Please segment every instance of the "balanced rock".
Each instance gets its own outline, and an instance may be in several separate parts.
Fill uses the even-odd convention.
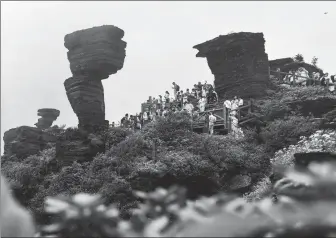
[[[268,56],[265,52],[264,39],[263,33],[257,33],[242,32],[223,35],[193,47],[199,51],[195,57],[206,57],[210,68],[215,77],[214,85],[220,99],[221,98],[230,98],[237,96],[244,98],[257,98],[265,95],[268,88],[269,80],[269,67]]]
[[[48,108],[38,109],[38,116],[42,117],[40,118],[39,118],[37,123],[35,123],[35,126],[40,129],[46,129],[51,127],[53,123],[58,117],[60,115],[60,111],[56,109]]]
[[[81,75],[91,75],[90,79],[100,80],[108,78],[110,74],[114,74],[123,67],[124,61],[126,54],[125,50],[127,43],[123,41],[124,31],[117,27],[110,25],[106,25],[77,31],[70,34],[67,34],[64,39],[64,45],[69,51],[67,53],[71,71],[74,76]]]
[[[125,50],[127,43],[121,40],[124,35],[124,31],[114,26],[108,25],[104,25],[74,32],[65,36],[64,40],[64,44],[68,50],[68,58],[70,63],[70,67],[73,77],[65,80],[64,84],[68,99],[79,120],[78,127],[94,132],[93,128],[108,127],[108,123],[105,118],[104,90],[101,80],[108,78],[110,74],[114,74],[123,67],[124,61],[126,55]]]
[[[25,158],[31,155],[37,154],[41,150],[45,149],[48,143],[56,143],[56,137],[45,132],[40,129],[32,127],[26,126],[22,126],[20,127],[14,128],[7,131],[4,134],[3,141],[4,139],[4,154],[11,155],[15,155],[19,158]]]

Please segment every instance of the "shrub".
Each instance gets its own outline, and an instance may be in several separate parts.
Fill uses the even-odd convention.
[[[336,132],[333,130],[327,130],[325,131],[321,130],[315,132],[315,133],[308,137],[302,136],[300,141],[295,145],[291,145],[276,152],[274,157],[271,160],[272,166],[279,170],[282,170],[289,167],[293,166],[294,160],[294,153],[313,152],[336,152]]]
[[[278,119],[268,124],[266,127],[262,128],[261,135],[266,147],[266,151],[271,154],[276,151],[295,143],[298,142],[301,136],[308,136],[318,129],[318,124],[314,123],[314,121],[310,118],[299,116],[290,116],[282,120]]]

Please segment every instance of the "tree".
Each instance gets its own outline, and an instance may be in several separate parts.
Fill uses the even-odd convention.
[[[302,54],[298,54],[294,56],[294,60],[297,62],[304,62],[304,58]]]
[[[317,66],[317,63],[318,59],[315,55],[312,59],[311,63],[313,64],[311,65]]]

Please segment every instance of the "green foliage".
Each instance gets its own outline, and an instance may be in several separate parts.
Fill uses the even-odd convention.
[[[318,125],[313,122],[311,118],[304,117],[300,116],[290,116],[282,120],[278,119],[271,122],[265,127],[261,130],[261,137],[265,144],[267,152],[272,153],[283,148],[295,143],[298,142],[301,136],[308,136],[318,129]]]
[[[248,203],[244,199],[228,194],[219,194],[192,202],[187,200],[186,189],[179,187],[172,187],[168,190],[160,188],[148,193],[135,190],[135,195],[144,201],[137,208],[132,210],[132,218],[126,221],[119,217],[119,213],[114,205],[104,206],[101,198],[96,195],[80,194],[67,198],[47,198],[46,203],[46,212],[55,217],[57,221],[48,226],[43,227],[41,235],[52,235],[58,237],[76,237],[84,235],[92,237],[177,237],[302,237],[332,237],[336,227],[334,222],[336,202],[336,179],[335,175],[336,165],[332,163],[312,163],[306,169],[294,170],[288,170],[284,175],[294,183],[299,184],[305,183],[309,185],[303,190],[296,189],[292,195],[278,195],[277,199],[273,200],[269,197]],[[270,189],[277,192],[277,186]]]
[[[294,60],[297,62],[304,62],[304,58],[302,54],[298,54],[294,56]]]

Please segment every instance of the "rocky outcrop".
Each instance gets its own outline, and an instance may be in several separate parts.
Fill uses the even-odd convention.
[[[64,46],[69,50],[67,54],[73,76],[65,81],[64,84],[69,101],[79,120],[79,127],[89,129],[95,127],[102,127],[108,125],[105,120],[104,90],[101,80],[108,78],[110,74],[114,74],[123,67],[125,55],[126,42],[121,40],[124,35],[124,31],[114,26],[104,25],[106,26],[95,27],[74,32],[65,36],[64,41]]]
[[[38,110],[38,116],[42,117],[40,118],[39,118],[37,123],[35,123],[35,126],[40,129],[46,129],[51,127],[53,123],[58,117],[60,115],[60,111],[56,109],[47,108],[43,108]]]
[[[237,96],[247,99],[248,98],[256,98],[266,95],[266,91],[269,83],[269,67],[268,56],[265,52],[263,33],[257,33],[242,32],[221,36],[193,47],[199,51],[195,57],[206,57],[210,68],[215,77],[214,85],[219,97],[222,98],[230,98]]]
[[[56,144],[56,158],[60,161],[64,162],[65,164],[70,163],[74,161],[88,161],[93,159],[96,154],[105,150],[105,145],[101,136],[99,136],[92,134],[87,135],[86,133],[76,133],[76,135],[72,135],[70,139],[58,140]]]
[[[14,128],[7,131],[4,134],[3,141],[4,139],[4,154],[9,155],[15,155],[19,158],[25,158],[31,155],[37,154],[41,150],[45,149],[48,143],[56,143],[56,137],[52,135],[37,128],[26,126],[22,126],[20,127]]]

